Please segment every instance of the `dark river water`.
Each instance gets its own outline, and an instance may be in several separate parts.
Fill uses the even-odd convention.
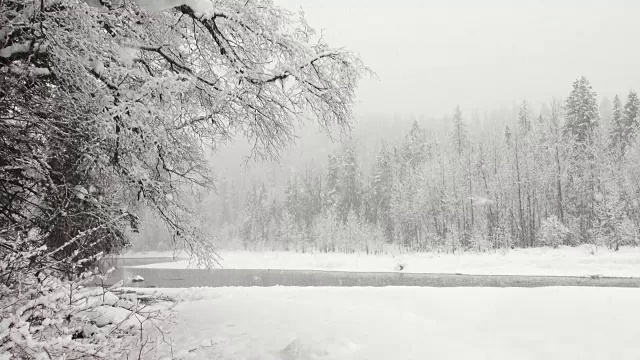
[[[367,272],[312,271],[304,270],[278,270],[258,269],[254,270],[238,269],[213,269],[209,270],[189,269],[156,269],[134,268],[129,266],[174,261],[170,258],[118,259],[110,261],[116,269],[110,276],[106,284],[112,284],[124,279],[125,286],[140,287],[165,287],[169,288],[206,286],[213,287],[239,286],[243,287],[288,286],[366,286],[371,287],[394,286],[455,287],[527,287],[572,286],[629,287],[640,287],[640,278],[605,278],[553,276],[510,276],[449,274],[425,274],[394,272],[371,273]],[[144,282],[131,282],[130,279],[137,275],[143,276]]]

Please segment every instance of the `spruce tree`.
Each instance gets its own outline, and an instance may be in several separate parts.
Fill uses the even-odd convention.
[[[637,95],[633,90],[628,94],[628,99],[623,109],[619,99],[617,96],[614,100],[612,120],[611,141],[611,148],[616,150],[620,155],[624,156],[630,143],[634,141],[636,133],[638,129],[638,112],[640,108],[640,101]]]
[[[624,122],[626,129],[627,133],[626,137],[627,145],[633,141],[637,132],[640,121],[639,117],[640,103],[636,92],[632,91],[628,94],[628,98],[624,108]]]
[[[404,163],[408,165],[410,168],[414,169],[420,166],[427,160],[428,154],[428,148],[425,131],[418,125],[417,121],[414,121],[413,125],[403,144],[403,149]]]
[[[518,112],[518,123],[521,133],[525,136],[529,134],[532,128],[532,117],[530,109],[528,102],[524,100]]]
[[[592,231],[594,223],[594,205],[597,181],[596,139],[596,131],[599,121],[599,113],[595,94],[586,78],[582,78],[573,83],[573,88],[565,104],[565,111],[566,117],[565,132],[575,144],[572,163],[568,169],[569,173],[568,185],[570,189],[569,212],[574,222],[573,226],[582,242],[592,242]]]
[[[457,106],[454,113],[453,120],[453,133],[452,135],[455,148],[457,153],[460,158],[467,142],[467,134],[466,125],[463,119],[462,113],[459,106]]]
[[[621,102],[618,96],[616,95],[613,102],[613,106],[611,122],[611,141],[610,148],[621,151],[623,146],[625,143],[626,134],[622,107]]]
[[[579,144],[591,143],[593,133],[597,126],[599,121],[599,112],[597,102],[597,94],[593,91],[589,81],[584,76],[574,82],[572,91],[566,101],[565,108],[566,119],[565,132],[574,137]]]
[[[510,128],[507,124],[505,127],[504,139],[505,137],[505,142],[509,148],[510,147],[512,146],[512,133]]]

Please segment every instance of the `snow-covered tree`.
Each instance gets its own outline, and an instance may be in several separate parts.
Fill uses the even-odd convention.
[[[640,225],[640,195],[637,139],[630,142],[627,156],[619,157],[611,147],[604,131],[600,126],[595,128],[588,141],[580,142],[569,132],[562,99],[554,99],[540,110],[539,119],[533,121],[526,137],[518,121],[518,108],[494,112],[485,123],[494,125],[465,136],[462,154],[450,133],[439,133],[420,128],[415,122],[392,146],[383,141],[369,170],[363,160],[371,149],[348,150],[349,144],[329,158],[328,166],[323,175],[292,176],[291,183],[298,182],[294,213],[299,213],[295,229],[282,224],[280,233],[289,233],[299,241],[297,248],[313,249],[324,251],[367,251],[367,241],[379,230],[385,231],[386,242],[398,245],[405,251],[477,251],[546,245],[552,246],[591,243],[607,244],[612,247],[637,244]],[[348,187],[357,188],[362,197],[359,210],[345,206],[349,201]],[[617,101],[611,118],[622,119],[622,108]],[[322,210],[317,212],[317,188],[322,189]],[[512,121],[513,132],[502,133]],[[324,179],[323,187],[315,185],[318,179]],[[291,186],[286,189],[286,199],[290,199]],[[526,105],[527,113],[533,114],[535,110]]]
[[[207,254],[206,237],[193,225],[185,191],[188,185],[207,186],[210,178],[202,144],[216,148],[232,135],[244,136],[254,144],[254,156],[271,156],[292,139],[294,126],[301,116],[311,114],[324,126],[343,125],[349,121],[356,83],[366,70],[357,58],[347,51],[331,48],[315,34],[302,15],[294,15],[274,5],[272,1],[150,1],[94,3],[90,6],[75,0],[48,0],[35,7],[22,0],[3,2],[2,13],[1,70],[3,89],[10,89],[0,105],[3,120],[18,117],[17,121],[3,121],[2,136],[11,139],[2,159],[16,159],[6,166],[28,166],[22,172],[24,180],[12,193],[30,192],[54,194],[35,206],[31,200],[12,202],[14,214],[25,211],[36,212],[51,220],[39,222],[50,238],[67,238],[86,226],[71,226],[60,218],[59,203],[72,203],[76,213],[86,213],[95,198],[101,205],[93,211],[102,222],[118,214],[122,202],[130,200],[153,209],[170,225],[177,240],[183,241],[202,258]],[[59,179],[49,176],[69,167],[68,163],[76,166]],[[30,122],[39,124],[28,133],[21,130]],[[28,137],[19,141],[14,135],[22,131]],[[71,202],[56,197],[62,193],[80,195],[65,195]],[[72,229],[68,235],[55,229]],[[42,211],[43,204],[53,212]],[[109,231],[114,235],[119,225]]]
[[[572,91],[566,101],[565,108],[566,122],[565,126],[567,132],[576,139],[578,143],[590,142],[594,129],[598,126],[599,118],[599,114],[597,102],[597,94],[593,91],[589,81],[584,77],[582,77],[574,82]]]
[[[184,248],[205,266],[215,266],[214,247],[197,214],[198,190],[211,186],[212,176],[206,156],[232,137],[243,137],[252,143],[254,157],[272,157],[293,139],[294,128],[302,117],[314,118],[322,127],[345,126],[350,120],[356,85],[367,70],[357,57],[345,50],[331,48],[307,23],[302,14],[293,14],[275,5],[272,0],[158,0],[111,1],[77,0],[3,0],[0,5],[0,172],[0,278],[4,282],[1,296],[23,306],[25,287],[38,282],[38,273],[30,271],[28,281],[14,280],[12,261],[27,256],[31,269],[48,269],[40,275],[73,279],[90,267],[102,253],[117,252],[128,244],[128,231],[137,227],[139,209],[148,208],[168,226],[173,244]],[[254,229],[269,237],[269,217],[261,212],[250,217]],[[55,290],[35,286],[28,295],[32,300],[71,286],[61,279]],[[96,342],[98,348],[117,351],[117,334],[111,334],[113,342]],[[8,323],[1,319],[0,336],[6,340],[5,324],[19,331],[25,324]],[[17,356],[36,357],[29,350],[1,349]],[[55,323],[63,333],[69,324]],[[260,204],[268,204],[259,191]],[[70,357],[80,357],[77,352],[68,351]],[[8,308],[1,304],[3,318]]]
[[[456,150],[459,156],[463,156],[462,155],[467,143],[467,132],[466,125],[463,118],[462,113],[459,106],[457,106],[454,113],[453,118],[453,124],[452,139]]]
[[[512,133],[510,128],[507,124],[505,127],[505,129],[504,136],[506,144],[509,146],[513,145],[512,144]]]
[[[538,241],[540,245],[549,246],[556,248],[561,245],[565,244],[569,240],[570,230],[565,226],[559,220],[556,216],[552,216],[547,218],[542,221],[540,232],[538,234]]]
[[[415,120],[403,144],[403,165],[407,164],[410,168],[415,169],[424,164],[429,155],[429,151],[425,132],[418,124]]]
[[[524,136],[528,135],[532,128],[533,118],[530,107],[529,103],[524,99],[518,111],[518,124],[520,131],[520,133]]]
[[[614,99],[613,104],[611,122],[611,143],[610,147],[619,151],[622,152],[622,148],[626,146],[626,133],[627,129],[625,125],[625,120],[623,116],[623,111],[621,102],[617,94]]]
[[[624,107],[624,124],[626,128],[625,130],[627,135],[626,135],[625,139],[628,144],[634,141],[637,134],[640,129],[640,100],[639,100],[636,92],[632,91],[628,95],[627,101]]]

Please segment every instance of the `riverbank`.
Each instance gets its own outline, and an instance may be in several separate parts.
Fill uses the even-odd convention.
[[[518,249],[501,252],[446,254],[427,253],[370,255],[362,254],[270,252],[227,251],[221,250],[221,263],[224,269],[251,269],[368,272],[438,273],[449,274],[548,276],[563,276],[640,277],[640,248],[631,248],[625,247],[616,252],[603,248],[582,246],[576,247]],[[169,269],[193,269],[198,268],[184,257],[162,263],[142,265],[138,268]],[[164,255],[171,256],[172,254],[155,253],[154,256]],[[140,257],[139,253],[126,255]]]

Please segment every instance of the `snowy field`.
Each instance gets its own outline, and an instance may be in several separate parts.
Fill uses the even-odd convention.
[[[415,254],[381,255],[326,253],[263,252],[222,251],[222,267],[230,269],[266,269],[311,270],[367,272],[390,272],[399,271],[415,273],[456,273],[480,275],[530,275],[587,276],[595,275],[617,277],[640,277],[640,248],[621,248],[619,252],[610,251],[604,248],[597,249],[587,246],[576,247],[519,249],[510,250],[506,252],[447,254],[422,253]],[[186,258],[178,261],[138,266],[144,268],[168,268],[177,269],[194,267]],[[137,254],[128,254],[132,257]]]
[[[269,288],[207,288],[158,290],[185,299],[177,307],[178,324],[171,332],[174,358],[253,360],[303,360],[474,359],[556,359],[561,360],[582,359],[637,359],[640,352],[640,333],[637,329],[640,318],[640,290],[608,288],[418,288],[313,288],[273,287]],[[169,349],[165,346],[160,352],[168,359]]]

